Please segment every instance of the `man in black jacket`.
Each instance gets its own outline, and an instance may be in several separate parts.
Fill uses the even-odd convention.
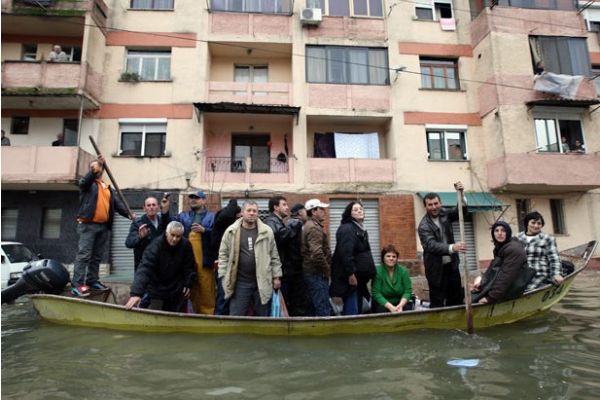
[[[424,252],[423,254],[426,278],[428,282],[431,308],[463,304],[463,292],[459,270],[459,252],[465,253],[467,248],[465,243],[459,242],[455,243],[452,228],[452,222],[457,221],[459,213],[456,207],[449,209],[443,208],[439,195],[435,193],[429,193],[422,199],[427,213],[422,219],[418,227],[418,232]],[[462,183],[458,182],[454,186],[458,190],[463,188]]]
[[[183,237],[184,229],[183,225],[175,220],[167,224],[166,233],[158,237],[147,247],[143,255],[142,260],[135,274],[133,283],[130,290],[130,297],[125,306],[128,310],[139,304],[144,293],[148,292],[151,298],[149,308],[166,311],[181,312],[196,280],[196,270],[193,252],[190,242]]]
[[[165,196],[161,201],[160,209],[157,198],[151,196],[145,199],[144,204],[144,208],[145,214],[140,217],[135,219],[131,224],[128,235],[125,242],[125,246],[134,250],[134,271],[137,270],[138,266],[141,261],[143,253],[147,246],[157,237],[164,233],[167,225],[170,221],[168,212],[169,208],[168,198]],[[161,210],[160,214],[157,212]]]
[[[72,281],[72,295],[83,297],[89,295],[90,288],[102,290],[107,288],[99,280],[99,267],[108,239],[115,211],[126,218],[134,219],[135,215],[129,213],[125,207],[116,197],[114,190],[101,179],[104,172],[104,157],[100,154],[97,159],[90,163],[90,170],[84,177],[79,180],[80,196],[80,203],[77,217],[78,225],[77,230],[79,234],[78,252],[74,262],[74,271]]]

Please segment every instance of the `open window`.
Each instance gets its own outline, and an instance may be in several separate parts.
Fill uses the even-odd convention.
[[[427,128],[427,138],[428,160],[448,161],[462,161],[467,160],[466,135],[464,130],[447,128],[443,129]]]
[[[313,152],[315,158],[345,158],[368,159],[380,159],[379,133],[375,132],[315,132]]]
[[[586,38],[561,37],[553,36],[529,36],[530,47],[534,72],[537,73],[544,71],[558,74],[590,76],[590,69],[591,63]]]
[[[232,137],[232,159],[231,172],[245,172],[247,159],[249,156],[251,161],[250,170],[253,173],[270,173],[270,136],[262,134],[234,134]]]
[[[585,145],[580,117],[578,114],[571,115],[565,114],[539,113],[535,113],[534,118],[537,148],[538,152],[543,153],[585,153]]]
[[[383,0],[306,0],[306,8],[320,8],[322,11],[322,15],[335,16],[377,17],[383,17]]]
[[[415,6],[415,14],[417,19],[426,20],[432,20],[437,21],[441,19],[450,19],[454,18],[453,11],[452,0],[417,0]]]

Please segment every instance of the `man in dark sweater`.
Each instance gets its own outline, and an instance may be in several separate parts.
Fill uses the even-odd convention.
[[[158,237],[146,248],[141,262],[135,274],[133,283],[130,290],[130,297],[125,306],[128,310],[139,304],[144,293],[148,292],[152,300],[148,308],[166,311],[181,312],[196,280],[196,270],[192,247],[188,240],[183,237],[184,228],[182,224],[176,221],[172,221],[167,226],[165,234]]]

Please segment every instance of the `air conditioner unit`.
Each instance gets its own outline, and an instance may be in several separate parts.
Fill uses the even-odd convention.
[[[318,25],[322,20],[322,10],[319,8],[306,8],[301,11],[301,16],[300,20],[303,25]]]

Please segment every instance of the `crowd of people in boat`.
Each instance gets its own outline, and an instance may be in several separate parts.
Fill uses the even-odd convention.
[[[381,249],[381,264],[376,267],[365,225],[365,211],[360,201],[350,201],[344,210],[336,235],[335,249],[331,249],[324,225],[329,205],[316,198],[290,208],[285,197],[276,195],[269,200],[267,218],[260,220],[257,202],[246,198],[240,206],[235,198],[215,214],[207,209],[207,195],[201,190],[188,195],[190,210],[176,214],[171,212],[169,195],[165,194],[160,200],[151,196],[144,200],[144,215],[138,216],[130,213],[118,199],[113,189],[103,179],[104,159],[101,155],[90,164],[90,170],[80,181],[80,205],[78,213],[79,242],[71,288],[73,296],[86,297],[92,289],[107,289],[99,280],[99,265],[115,212],[133,220],[125,245],[134,251],[134,277],[126,308],[138,307],[170,311],[243,316],[269,316],[274,292],[281,293],[290,316],[308,316],[355,315],[368,312],[381,313],[398,313],[415,308],[409,269],[399,263],[400,253],[392,243]],[[559,286],[563,280],[555,238],[542,232],[544,217],[535,211],[525,215],[525,231],[513,237],[510,224],[498,220],[491,228],[494,258],[486,272],[473,282],[473,302],[492,303],[517,298],[526,290],[531,290],[551,282]],[[429,193],[422,199],[426,212],[418,226],[431,308],[464,304],[464,292],[459,270],[459,254],[467,251],[466,244],[455,240],[451,224],[459,218],[459,208],[442,206],[439,194]],[[463,186],[459,181],[454,187],[462,193]]]

